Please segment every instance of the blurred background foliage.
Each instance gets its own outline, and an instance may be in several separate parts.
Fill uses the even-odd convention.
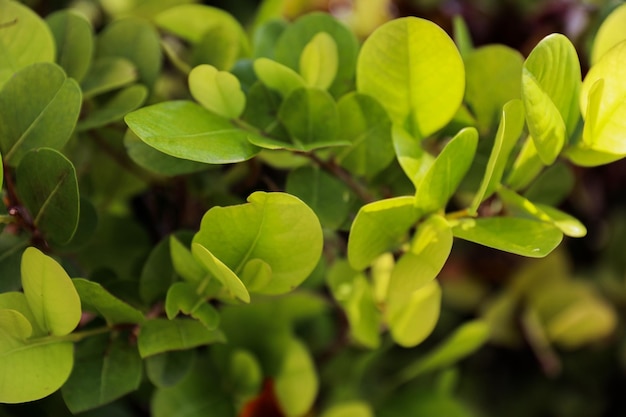
[[[490,342],[456,369],[403,384],[383,417],[406,415],[423,416],[591,417],[626,416],[626,179],[626,160],[590,169],[571,167],[570,191],[560,205],[584,222],[589,232],[585,239],[567,240],[557,252],[542,260],[530,260],[458,241],[439,279],[443,286],[444,308],[435,332],[425,343],[410,351],[397,347],[383,346],[385,360],[370,366],[362,378],[363,389],[374,397],[381,388],[376,382],[400,370],[411,358],[429,351],[455,328],[476,316],[487,318],[493,329]],[[455,15],[463,17],[475,45],[503,44],[518,50],[525,56],[545,36],[556,31],[567,35],[576,46],[585,74],[593,38],[604,17],[623,2],[610,0],[257,0],[218,0],[202,2],[231,12],[250,32],[271,18],[282,17],[291,20],[312,10],[327,11],[346,23],[362,39],[384,22],[397,17],[411,15],[431,19],[452,34]],[[211,200],[210,204],[238,203],[258,182],[272,184],[272,175],[283,175],[264,166],[226,167],[226,175],[216,167],[186,185],[194,198],[188,200],[177,187],[163,188],[157,183],[147,190],[141,177],[147,174],[142,171],[119,182],[119,177],[92,179],[126,185],[96,204],[109,206],[110,214],[124,209],[115,203],[132,196],[134,208],[150,229],[136,229],[135,240],[117,248],[130,260],[129,250],[141,251],[142,243],[188,224],[185,219],[197,219],[204,209],[197,201]],[[184,3],[176,0],[24,0],[42,17],[69,6],[85,13],[98,33],[107,23],[121,16],[149,17],[174,4]],[[358,373],[355,363],[376,361],[377,351],[357,354],[360,359],[341,362],[343,355],[355,354],[349,349],[331,358],[320,378],[337,391],[325,395],[343,397],[341,382],[346,374]],[[318,355],[330,344],[326,321],[336,320],[330,315],[323,320],[302,323],[295,330]],[[0,408],[0,415],[52,415],[63,407],[60,397],[56,396],[28,405]],[[150,101],[178,98],[186,79],[167,66]],[[105,218],[96,232],[99,237],[129,228],[127,223]],[[83,415],[129,416],[129,407],[115,404]],[[150,391],[141,390],[129,397],[130,404],[145,404]],[[321,272],[308,279],[306,286],[320,286]],[[548,180],[544,188],[536,194],[553,197]],[[450,387],[455,387],[454,401],[447,400]],[[107,265],[106,255],[92,261]],[[103,166],[99,172],[111,172],[112,168]],[[553,181],[563,181],[564,176],[555,176]]]

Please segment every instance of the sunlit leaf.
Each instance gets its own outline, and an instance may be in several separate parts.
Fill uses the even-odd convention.
[[[453,42],[441,28],[432,22],[414,17],[407,17],[394,20],[385,24],[376,30],[364,43],[359,56],[357,67],[357,88],[359,92],[373,96],[386,108],[394,124],[405,129],[417,138],[424,138],[438,130],[451,120],[460,104],[465,90],[465,75],[462,59]],[[404,88],[390,88],[390,86],[404,86]]]
[[[467,219],[462,219],[453,228],[454,236],[496,249],[528,257],[544,257],[557,247],[563,238],[562,232],[555,226],[550,223],[521,218],[503,217],[489,217],[491,218]]]
[[[178,282],[172,285],[169,290],[165,302],[165,310],[169,320],[177,316],[179,312],[190,315],[198,320],[211,330],[216,329],[219,322],[219,314],[204,298],[201,294],[199,295],[194,287],[187,283]]]
[[[415,198],[415,204],[417,209],[425,213],[433,212],[445,208],[448,201],[452,196],[470,167],[478,144],[478,132],[473,128],[467,128],[462,130],[453,138],[446,145],[423,176],[417,187]]]
[[[280,93],[282,97],[287,97],[291,92],[298,88],[305,87],[305,82],[300,75],[288,67],[267,58],[259,58],[254,61],[254,70],[257,76],[267,87]]]
[[[518,51],[503,45],[487,45],[471,51],[464,58],[466,74],[466,91],[464,100],[475,117],[481,131],[489,131],[498,120],[503,106],[510,100],[520,98],[523,61],[523,57]]]
[[[525,61],[522,82],[522,97],[528,128],[540,157],[545,164],[552,164],[576,128],[580,114],[576,103],[580,92],[581,80],[580,66],[575,48],[571,42],[564,35],[554,34],[546,37],[535,47]]]
[[[247,263],[255,258],[267,262],[273,275],[265,288],[256,291],[269,294],[278,294],[290,291],[302,282],[313,270],[321,256],[322,244],[322,231],[318,220],[313,211],[296,197],[283,193],[272,193],[256,192],[248,197],[248,203],[226,207],[214,207],[205,214],[199,231],[193,241],[203,246],[242,279],[245,284],[255,277],[248,277],[242,274]]]
[[[249,133],[234,126],[226,119],[210,112],[197,104],[187,101],[170,101],[142,108],[126,115],[125,120],[133,132],[147,144],[162,152],[175,157],[204,163],[215,164],[231,163],[244,161],[254,156],[258,149],[247,140]]]
[[[317,395],[319,383],[313,360],[305,345],[294,338],[286,348],[283,362],[275,379],[275,392],[281,407],[287,417],[295,417],[304,415],[312,406]]]
[[[308,86],[323,89],[328,89],[333,82],[337,73],[339,57],[336,43],[332,37],[325,32],[320,32],[312,38],[303,50],[300,58],[299,67],[300,73]]]
[[[192,243],[192,252],[196,260],[200,263],[218,280],[219,280],[231,295],[247,303],[250,302],[250,296],[246,287],[239,277],[226,265],[205,247],[198,243]]]
[[[34,247],[28,247],[22,257],[22,283],[28,304],[40,328],[48,331],[54,336],[63,336],[74,330],[78,324],[81,314],[81,303],[77,292],[72,282],[66,272],[57,262]]]
[[[378,255],[391,250],[400,243],[407,232],[417,221],[422,214],[414,207],[414,198],[408,196],[383,200],[368,204],[360,209],[352,224],[348,244],[348,259],[352,267],[358,271],[365,269]]]
[[[502,116],[496,137],[495,143],[488,161],[487,167],[479,189],[475,196],[469,209],[470,213],[474,214],[481,203],[495,192],[501,181],[508,158],[520,135],[523,128],[524,118],[521,100],[513,100],[504,105],[502,112]]]
[[[595,36],[591,53],[591,64],[595,65],[602,57],[607,52],[612,48],[626,39],[626,31],[624,31],[624,26],[626,23],[626,5],[622,4],[614,9],[603,21],[598,30]]]
[[[13,74],[33,63],[49,61],[54,61],[56,52],[54,37],[45,23],[34,11],[17,1],[5,0],[0,0],[0,9],[2,13],[0,23],[3,27],[0,31],[0,55],[4,56],[0,63],[0,89],[6,83]]]
[[[230,119],[236,118],[240,116],[244,109],[246,100],[238,79],[233,75],[224,71],[218,71],[215,67],[208,65],[201,65],[194,68],[190,73],[188,78],[190,91],[194,98],[207,109],[223,117]]]
[[[404,172],[417,189],[420,184],[423,177],[433,163],[435,158],[423,149],[419,140],[403,129],[397,126],[392,126],[392,136],[394,148],[399,162]]]

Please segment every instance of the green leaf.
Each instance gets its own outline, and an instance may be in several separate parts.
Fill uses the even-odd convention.
[[[87,72],[92,61],[94,46],[94,32],[90,22],[82,15],[71,10],[60,10],[46,17],[46,21],[52,32],[57,46],[56,61],[65,71],[68,76],[80,82]]]
[[[254,61],[253,67],[257,76],[267,87],[280,93],[282,97],[287,97],[291,92],[306,85],[304,80],[300,75],[290,68],[277,62],[267,58],[259,58]]]
[[[402,256],[395,265],[391,273],[386,297],[388,306],[387,313],[391,316],[397,311],[402,310],[403,304],[409,301],[413,292],[421,288],[437,276],[448,258],[452,248],[453,237],[450,227],[445,219],[438,215],[433,215],[420,224],[412,241],[409,251]]]
[[[377,101],[370,97],[359,93],[350,93],[343,96],[339,101],[337,106],[340,120],[338,138],[350,140],[352,144],[348,147],[337,151],[337,160],[340,165],[355,175],[372,178],[390,164],[393,160],[395,155],[391,135],[391,122],[385,110]]]
[[[244,398],[248,399],[253,396],[259,393],[262,387],[263,379],[263,371],[260,364],[255,356],[247,350],[241,349],[236,349],[230,356],[228,365],[228,380],[232,388],[233,393],[239,398]]]
[[[7,165],[15,167],[27,151],[40,147],[61,149],[69,139],[78,118],[81,105],[81,90],[75,81],[67,78],[61,68],[51,63],[37,63],[23,69],[11,78],[0,92],[0,147]]]
[[[301,69],[301,60],[303,52],[309,43],[320,33],[324,33],[330,36],[333,40],[339,53],[338,55],[336,75],[329,90],[333,96],[338,97],[351,89],[354,83],[355,66],[357,59],[359,44],[354,34],[344,25],[327,13],[309,13],[299,18],[285,29],[275,45],[275,60],[296,71]]]
[[[26,297],[23,292],[12,291],[10,292],[5,292],[0,294],[0,309],[16,311],[27,320],[30,333],[26,337],[38,337],[47,335],[47,331],[40,328],[34,315],[30,308]],[[3,319],[0,323],[5,323]],[[14,313],[7,313],[11,315]]]
[[[368,267],[373,260],[381,254],[391,250],[399,244],[409,229],[417,222],[421,215],[414,205],[414,197],[404,196],[374,202],[361,207],[351,226],[348,244],[348,259],[352,268],[359,271]]]
[[[461,181],[471,166],[478,144],[478,132],[473,128],[465,128],[449,141],[423,176],[417,187],[415,198],[416,209],[424,213],[430,213],[445,208],[448,201],[456,191]]]
[[[11,377],[0,378],[0,403],[22,403],[41,399],[51,394],[62,386],[70,375],[73,365],[73,346],[71,342],[45,341],[36,339],[25,343],[17,340],[4,332],[0,326],[0,375]]]
[[[253,58],[258,58],[263,57],[273,59],[275,46],[278,40],[288,25],[289,24],[285,20],[273,19],[266,22],[256,28],[255,28],[252,39]]]
[[[584,79],[580,96],[580,106],[585,122],[581,147],[608,154],[626,155],[626,144],[623,133],[626,126],[626,107],[624,99],[626,95],[626,87],[622,82],[626,70],[621,65],[626,55],[626,43],[620,43],[605,54],[589,71]]]
[[[119,324],[139,324],[144,321],[144,317],[141,312],[113,295],[102,286],[99,283],[80,278],[76,278],[72,280],[82,303],[83,310],[95,312],[105,318],[109,326],[113,326]]]
[[[78,226],[80,203],[76,173],[72,163],[64,156],[56,150],[45,148],[42,148],[25,153],[16,170],[16,175],[19,180],[17,186],[17,192],[23,204],[28,210],[33,220],[33,224],[43,233],[44,237],[54,243],[63,244],[68,243],[73,236]]]
[[[537,258],[546,256],[558,246],[562,239],[563,235],[559,229],[552,224],[528,219],[505,217],[490,217],[492,218],[468,219],[462,219],[453,228],[454,236],[479,244],[500,250],[524,256]]]
[[[88,130],[104,126],[122,119],[128,113],[140,107],[145,101],[148,95],[148,91],[146,87],[140,84],[136,84],[129,87],[125,88],[117,93],[99,108],[90,113],[87,117],[79,121],[76,129],[80,131]]]
[[[392,138],[395,151],[398,160],[404,172],[414,185],[416,189],[420,184],[423,177],[433,163],[435,158],[424,150],[421,145],[419,140],[400,127],[394,125],[392,128]]]
[[[12,309],[0,308],[0,337],[17,340],[18,341],[24,341],[31,336],[33,329],[31,324],[27,318],[20,312]]]
[[[63,398],[70,411],[75,414],[107,404],[126,394],[136,390],[139,386],[142,378],[142,361],[135,346],[130,346],[123,338],[119,337],[111,341],[106,338],[92,338],[77,344],[75,366],[68,380],[64,385],[62,389]]]
[[[466,84],[465,102],[476,119],[481,132],[489,132],[499,117],[502,107],[510,100],[520,98],[523,61],[523,57],[518,51],[503,45],[487,45],[471,51],[464,58],[466,77]]]
[[[570,165],[563,162],[558,162],[543,171],[527,190],[524,194],[526,198],[536,203],[541,203],[554,206],[560,205],[572,192],[575,185],[576,179]]]
[[[22,283],[27,301],[39,327],[50,332],[54,336],[62,336],[68,334],[77,326],[81,315],[81,303],[77,292],[65,270],[54,260],[33,247],[26,249],[22,257]]]
[[[321,255],[323,239],[321,227],[317,218],[312,210],[296,197],[283,193],[272,193],[256,192],[249,196],[247,204],[224,207],[213,207],[204,215],[199,232],[195,236],[194,243],[198,243],[206,248],[236,274],[240,276],[245,285],[254,278],[242,274],[247,263],[254,259],[259,259],[267,263],[271,269],[272,274],[270,282],[260,292],[268,294],[278,294],[290,291],[298,285],[313,271]]]
[[[438,320],[441,306],[441,288],[437,280],[432,280],[410,294],[409,298],[402,306],[402,308],[389,314],[387,318],[393,340],[400,345],[404,347],[412,347],[419,344],[431,334]]]
[[[586,227],[576,218],[553,207],[541,204],[536,204],[537,208],[542,211],[550,218],[554,225],[558,227],[566,236],[575,237],[584,237],[587,233]]]
[[[553,34],[544,38],[532,51],[525,62],[522,80],[522,97],[528,128],[537,149],[539,156],[544,164],[548,165],[553,163],[576,128],[580,115],[576,102],[580,93],[581,79],[580,66],[575,48],[566,36],[559,34]]]
[[[259,150],[248,141],[249,133],[233,126],[228,120],[210,112],[197,104],[187,101],[170,101],[142,108],[126,115],[125,120],[129,127],[147,144],[164,153],[179,158],[211,164],[219,164],[239,162],[252,158]]]
[[[182,246],[174,235],[163,239],[157,244],[152,249],[142,268],[139,280],[139,294],[142,301],[149,305],[164,298],[169,288],[176,280],[176,275],[173,264],[172,257],[170,254],[170,240],[176,240],[176,243]],[[205,274],[202,268],[198,266],[201,274]],[[189,258],[193,259],[188,250]]]
[[[336,404],[325,410],[321,417],[374,417],[374,412],[368,404],[364,402],[358,401],[353,401],[349,402],[344,402]]]
[[[194,258],[202,264],[216,279],[220,281],[223,285],[234,298],[238,298],[246,303],[250,303],[250,295],[244,284],[238,276],[226,265],[205,247],[198,243],[192,243],[192,251]]]
[[[541,172],[544,166],[538,155],[534,142],[531,137],[527,137],[522,146],[505,181],[506,185],[515,190],[520,190],[526,188]]]
[[[222,380],[216,376],[218,371],[204,357],[195,363],[193,368],[178,385],[157,389],[152,398],[150,407],[154,417],[205,417],[209,416],[222,417],[233,417],[237,415],[234,409],[233,400],[220,384]]]
[[[193,255],[189,249],[181,243],[179,239],[174,236],[170,236],[169,243],[170,254],[172,261],[172,265],[176,273],[188,282],[198,284],[205,278],[207,274],[201,263],[195,259]]]
[[[299,67],[300,73],[308,86],[326,90],[331,86],[336,76],[339,62],[339,58],[337,45],[332,36],[325,32],[320,32],[314,36],[308,44],[304,48],[300,57]]]
[[[453,28],[453,38],[460,52],[464,59],[472,52],[474,51],[474,46],[471,34],[464,19],[461,15],[455,15],[452,20]]]
[[[152,24],[146,20],[134,17],[122,19],[116,20],[105,26],[104,30],[98,35],[97,52],[98,58],[111,57],[125,58],[131,62],[137,70],[139,82],[151,89],[161,72],[162,58],[160,40],[160,36]]]
[[[511,100],[503,107],[502,114],[495,141],[487,166],[485,174],[481,182],[480,187],[473,200],[471,205],[468,210],[470,214],[475,214],[480,204],[494,193],[499,186],[510,154],[519,138],[523,128],[524,117],[521,100]]]
[[[376,349],[380,344],[380,314],[375,303],[372,288],[363,273],[356,271],[345,261],[337,261],[327,274],[327,282],[333,296],[345,311],[350,327],[350,334],[355,341],[369,348]]]
[[[137,70],[133,63],[125,58],[113,57],[101,57],[96,59],[86,75],[81,82],[81,87],[84,97],[88,98],[114,90],[128,85],[137,80],[138,76]]]
[[[316,167],[308,166],[291,171],[288,175],[285,190],[286,192],[299,198],[313,210],[319,219],[322,226],[334,230],[338,229],[345,221],[349,213],[351,197],[350,191],[345,184],[329,174]]]
[[[305,415],[312,407],[317,395],[319,383],[313,360],[310,354],[304,344],[296,339],[292,339],[289,344],[285,349],[283,362],[278,373],[275,378],[274,387],[279,404],[286,417],[295,417]]]
[[[474,320],[464,323],[459,327],[445,340],[427,354],[411,365],[405,368],[401,373],[401,377],[403,381],[407,381],[425,373],[435,370],[448,367],[463,358],[473,353],[487,342],[490,329],[486,322],[479,320]]]
[[[186,174],[200,171],[208,169],[206,164],[184,159],[176,158],[159,151],[142,141],[132,130],[128,129],[124,137],[124,143],[128,156],[137,164],[143,168],[155,174],[165,176],[173,176]]]
[[[210,330],[216,329],[219,323],[219,313],[206,301],[202,295],[197,293],[196,289],[191,284],[179,282],[172,285],[168,291],[165,303],[165,309],[167,316],[170,320],[176,317],[180,311],[197,319],[202,323]]]
[[[604,20],[600,26],[595,36],[591,53],[591,64],[594,65],[612,48],[626,39],[626,33],[624,30],[624,24],[626,24],[626,5],[622,4],[614,9]]]
[[[145,358],[146,373],[149,380],[156,386],[161,388],[175,385],[191,371],[195,363],[196,356],[194,351],[171,351],[155,355]]]
[[[139,352],[142,358],[146,358],[153,355],[169,351],[190,349],[195,347],[224,341],[223,334],[218,330],[209,330],[199,321],[187,319],[175,319],[171,320],[163,319],[155,319],[147,321],[141,326],[141,330],[138,337],[138,344]]]
[[[0,90],[13,74],[30,65],[37,62],[54,61],[56,52],[54,39],[49,29],[43,20],[34,12],[26,6],[16,1],[0,0],[0,8],[2,12],[0,36],[0,55],[4,58],[0,62]]]
[[[238,79],[230,73],[223,71],[219,71],[214,67],[210,65],[201,65],[194,68],[190,73],[188,79],[190,91],[195,100],[211,111],[227,119],[234,119],[239,117],[245,108],[246,98],[242,90]]]
[[[441,128],[451,120],[461,103],[465,88],[465,74],[462,59],[453,42],[441,28],[432,22],[420,18],[406,17],[387,22],[376,30],[364,43],[359,56],[357,67],[357,88],[359,92],[373,96],[386,108],[393,123],[405,129],[414,136],[421,139],[430,135]],[[396,89],[392,86],[404,86]]]
[[[158,14],[154,19],[155,23],[161,28],[178,36],[192,44],[196,49],[200,49],[197,54],[194,64],[211,64],[221,70],[229,70],[237,58],[248,53],[249,47],[245,31],[234,17],[223,10],[211,6],[190,4],[172,7]],[[228,48],[221,48],[220,45],[228,45]]]

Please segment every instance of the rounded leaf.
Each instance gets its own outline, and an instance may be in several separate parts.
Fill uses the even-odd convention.
[[[66,335],[73,331],[79,323],[81,315],[81,303],[77,292],[71,280],[63,268],[55,260],[33,247],[28,247],[22,257],[21,269],[23,290],[30,308],[39,326],[53,335],[58,336]]]
[[[238,118],[242,113],[245,107],[246,99],[238,79],[229,72],[219,71],[213,66],[204,64],[196,67],[190,72],[188,79],[190,91],[195,100],[211,111],[223,117],[230,119]]]
[[[623,29],[626,24],[626,4],[622,4],[614,9],[605,19],[602,23],[595,36],[591,53],[591,64],[594,65],[602,58],[602,56],[612,48],[626,39],[626,31]]]
[[[2,13],[0,35],[0,55],[2,59],[0,63],[0,89],[13,74],[35,62],[54,61],[55,57],[55,42],[50,30],[43,20],[34,12],[26,6],[17,1],[5,0],[0,0],[0,9]]]
[[[321,226],[314,212],[298,198],[284,193],[274,193],[256,192],[249,196],[247,204],[225,207],[213,207],[203,217],[200,229],[193,241],[203,246],[235,274],[240,275],[249,261],[259,259],[268,264],[271,269],[271,280],[259,292],[270,294],[285,293],[295,288],[313,271],[321,255],[323,239]]]
[[[57,45],[57,51],[56,62],[64,69],[68,76],[80,82],[87,72],[92,61],[94,46],[94,36],[93,29],[89,21],[81,14],[68,10],[60,10],[46,17],[46,21],[51,30]]]
[[[333,38],[325,32],[320,32],[306,45],[301,55],[299,68],[302,76],[309,86],[327,90],[331,85],[336,75],[338,66],[338,54],[337,45]]]
[[[391,21],[378,28],[364,43],[359,56],[357,67],[357,88],[359,92],[373,96],[386,108],[394,124],[404,128],[416,137],[423,138],[430,135],[444,126],[452,119],[462,101],[465,89],[465,74],[462,59],[455,45],[442,28],[427,20],[414,17],[407,17]]]

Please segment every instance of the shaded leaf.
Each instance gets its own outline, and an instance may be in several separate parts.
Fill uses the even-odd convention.
[[[77,82],[67,78],[60,67],[51,63],[37,63],[23,69],[12,77],[0,92],[0,145],[6,165],[15,167],[27,151],[41,147],[61,149],[69,139],[77,121],[81,105],[81,92]]]
[[[283,362],[278,373],[275,378],[275,392],[281,408],[287,417],[295,417],[304,415],[312,407],[317,395],[319,383],[313,360],[305,345],[296,339],[292,339],[285,349]]]
[[[51,30],[57,46],[56,57],[56,61],[65,71],[68,76],[80,82],[87,72],[92,61],[94,46],[94,33],[90,22],[82,15],[69,10],[61,10],[47,16],[46,21]]]
[[[76,278],[72,280],[82,303],[83,310],[95,312],[105,318],[109,326],[120,324],[126,324],[130,323],[137,324],[144,322],[144,315],[138,310],[113,295],[108,291],[99,283],[80,278]]]
[[[128,113],[140,107],[145,101],[148,95],[148,91],[146,87],[140,84],[136,84],[129,87],[125,88],[117,93],[99,108],[90,113],[87,117],[79,121],[77,128],[80,131],[101,127],[122,119]]]
[[[218,330],[209,330],[199,321],[187,319],[174,319],[172,320],[162,319],[147,320],[142,326],[138,338],[138,344],[139,352],[142,358],[169,351],[190,349],[195,347],[224,341],[224,335]]]
[[[81,82],[81,87],[84,97],[88,98],[114,90],[128,85],[137,80],[138,76],[136,68],[132,62],[126,59],[117,57],[102,57],[96,59],[86,75]]]
[[[33,224],[43,233],[44,237],[54,243],[63,244],[68,243],[72,238],[77,228],[79,220],[80,201],[78,191],[78,186],[75,169],[70,161],[58,151],[47,148],[42,148],[27,152],[21,160],[15,173],[18,179],[17,191],[23,204],[28,210],[33,220]]]

